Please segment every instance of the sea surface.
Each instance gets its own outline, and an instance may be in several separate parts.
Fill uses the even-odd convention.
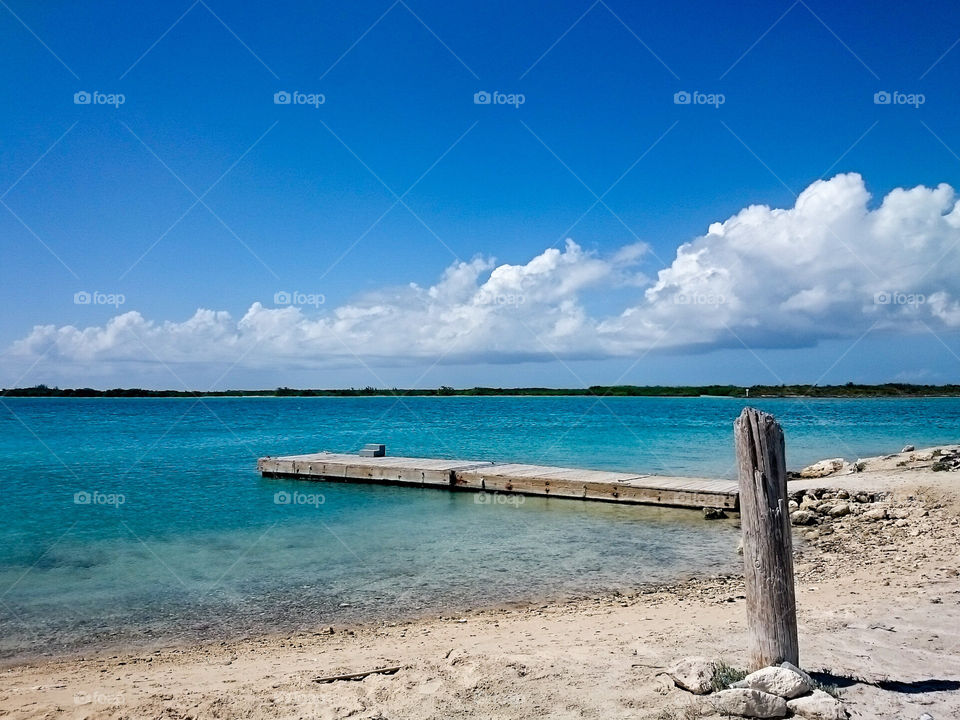
[[[386,618],[396,618],[635,587],[641,583],[736,569],[737,528],[732,521],[708,522],[692,511],[534,498],[479,505],[470,494],[433,490],[263,479],[254,471],[258,456],[321,451],[353,452],[367,442],[385,442],[389,454],[525,462],[672,474],[733,477],[732,423],[745,403],[728,398],[406,398],[355,398],[102,399],[0,399],[0,661],[119,645],[142,647]],[[825,457],[854,458],[960,440],[960,399],[858,400],[758,399],[750,403],[775,415],[786,428],[788,467],[796,468]],[[276,503],[281,492],[298,493],[295,503]]]

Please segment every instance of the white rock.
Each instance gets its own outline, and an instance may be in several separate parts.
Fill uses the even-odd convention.
[[[677,686],[692,693],[700,695],[710,692],[715,668],[715,663],[707,658],[699,656],[693,656],[682,659],[667,672]]]
[[[812,720],[846,720],[850,715],[840,702],[822,690],[814,690],[812,694],[788,701],[787,705],[795,716]]]
[[[770,666],[752,673],[744,678],[743,685],[748,688],[765,692],[787,699],[791,699],[809,692],[813,686],[799,674],[788,668],[776,666]]]
[[[814,688],[817,684],[808,673],[788,661],[785,661],[779,666],[792,671],[800,676],[808,684],[810,688]]]
[[[800,478],[818,478],[827,476],[837,472],[843,468],[844,461],[841,457],[832,459],[824,460],[809,466],[800,471]]]
[[[736,688],[719,691],[713,698],[715,706],[720,713],[755,718],[780,718],[785,717],[787,710],[787,702],[782,698],[775,695],[757,690]]]
[[[887,518],[887,510],[883,506],[878,508],[874,508],[863,513],[862,517],[867,520],[875,521],[882,520]]]

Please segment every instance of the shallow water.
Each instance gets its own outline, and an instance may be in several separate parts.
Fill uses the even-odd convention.
[[[77,649],[105,643],[150,643],[227,636],[586,593],[736,567],[736,529],[731,522],[709,523],[689,511],[518,497],[501,504],[477,504],[473,495],[432,490],[261,479],[254,470],[257,456],[322,450],[353,451],[367,441],[385,442],[390,454],[485,459],[681,474],[732,476],[731,423],[743,404],[732,399],[584,398],[253,398],[245,399],[4,399],[0,407],[3,521],[0,525],[0,658]],[[960,400],[768,400],[755,403],[780,418],[788,438],[788,462],[792,468],[826,456],[854,457],[957,440]],[[273,496],[280,491],[300,493],[297,504],[276,504]]]

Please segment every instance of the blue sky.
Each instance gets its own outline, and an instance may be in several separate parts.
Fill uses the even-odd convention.
[[[3,264],[0,384],[182,387],[527,384],[914,381],[943,382],[960,380],[956,287],[941,272],[900,272],[914,261],[941,269],[957,265],[948,199],[932,210],[920,199],[903,213],[917,226],[941,225],[910,246],[911,230],[872,235],[878,223],[856,224],[856,189],[824,188],[850,205],[828,228],[834,252],[857,257],[847,271],[834,267],[827,249],[792,269],[742,251],[715,253],[718,263],[655,288],[659,272],[675,263],[678,248],[755,203],[788,210],[811,183],[843,173],[859,173],[872,211],[896,188],[959,186],[960,120],[955,89],[960,68],[960,13],[953,4],[770,2],[656,4],[619,2],[441,3],[413,0],[345,4],[204,2],[72,3],[4,0],[0,13],[0,95],[0,258]],[[724,319],[668,315],[653,307],[660,291],[696,285],[750,260],[774,294],[748,295],[805,316],[787,333],[781,316],[748,317],[733,285],[717,293]],[[476,294],[445,303],[441,279],[449,266],[492,257],[474,279],[479,293],[494,267],[523,268],[494,309],[476,315]],[[821,267],[854,285],[828,307],[795,301],[825,291],[799,275],[817,275]],[[877,289],[923,298],[894,317],[873,315]],[[322,105],[274,104],[278,91],[323,94]],[[523,94],[523,105],[474,104],[479,91]],[[806,236],[798,220],[779,251],[805,256]],[[123,95],[123,104],[74,104],[80,91]],[[322,296],[322,304],[277,307],[283,291]],[[722,105],[675,103],[675,92],[722,95]],[[565,254],[544,275],[529,263],[553,246]],[[75,292],[122,296],[123,304],[76,304]],[[236,325],[256,302],[275,313],[258,313],[256,334]],[[880,91],[922,96],[922,102],[876,104]],[[186,323],[200,308],[218,313],[200,329]],[[631,307],[648,333],[616,322]],[[325,320],[371,314],[369,325]],[[433,303],[424,315],[408,312],[408,303]],[[138,322],[109,323],[123,313],[138,313]],[[546,293],[549,285],[571,287],[567,296]],[[436,341],[446,333],[457,337],[457,349]],[[781,283],[795,291],[787,298],[773,292]],[[624,262],[623,247],[644,247]]]

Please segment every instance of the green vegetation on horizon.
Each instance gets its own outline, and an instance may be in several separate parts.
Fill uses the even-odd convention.
[[[182,391],[175,390],[119,389],[100,390],[89,388],[63,389],[42,385],[26,388],[3,389],[0,396],[19,397],[233,397],[241,396],[286,397],[426,396],[583,396],[606,397],[618,396],[649,397],[696,397],[700,396],[753,398],[768,397],[891,397],[960,396],[960,385],[920,385],[897,383],[870,385],[848,383],[844,385],[755,385],[749,387],[730,385],[686,386],[635,386],[631,385],[593,386],[586,388],[499,388],[477,387],[466,389],[457,389],[447,386],[434,389],[380,389],[371,387],[342,389],[296,389],[284,387],[268,390]]]

